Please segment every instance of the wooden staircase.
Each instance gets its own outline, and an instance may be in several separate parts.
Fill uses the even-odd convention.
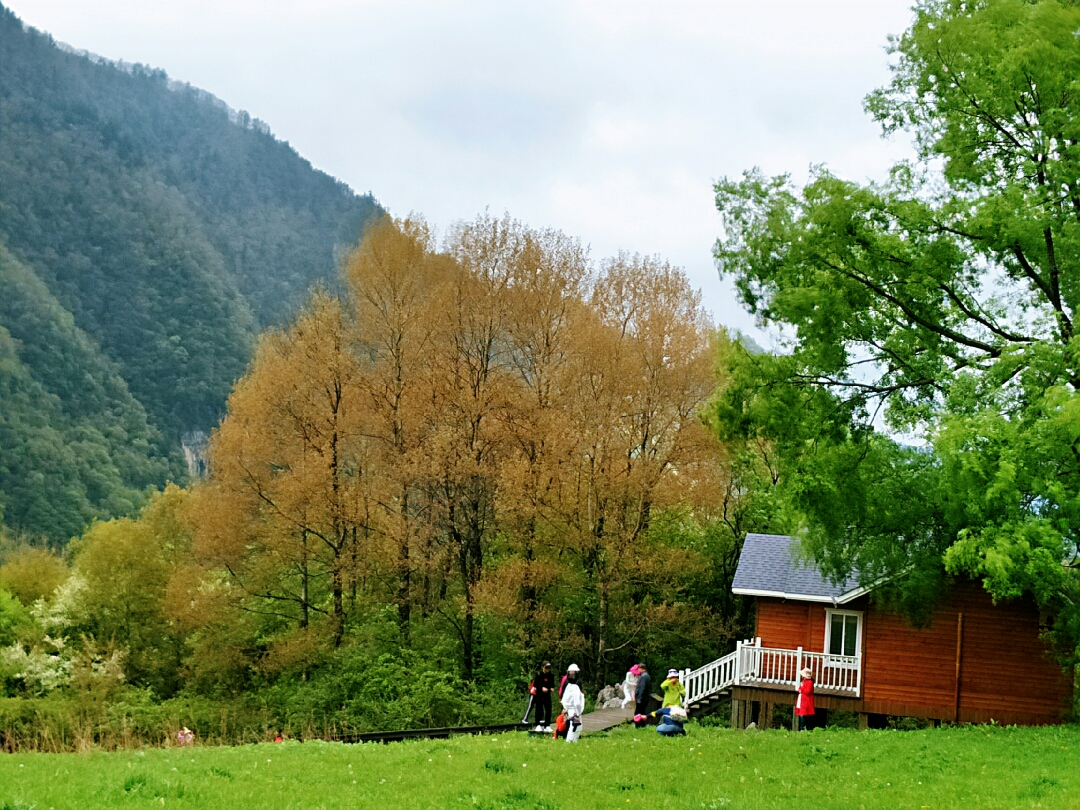
[[[731,694],[731,690],[728,689],[700,698],[694,701],[688,701],[687,708],[688,712],[696,714],[703,714],[707,713],[717,706],[722,701],[730,698]]]

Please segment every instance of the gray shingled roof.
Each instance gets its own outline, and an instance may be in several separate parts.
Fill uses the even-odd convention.
[[[803,561],[798,552],[797,541],[790,536],[757,534],[747,534],[733,582],[733,593],[742,595],[773,596],[802,601],[826,602],[840,604],[855,598],[865,592],[854,575],[840,585],[835,585],[821,574],[813,564]]]

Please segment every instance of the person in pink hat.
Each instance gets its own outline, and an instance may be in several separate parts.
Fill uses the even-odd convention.
[[[623,684],[623,698],[621,708],[625,710],[628,704],[635,700],[638,681],[642,670],[638,664],[633,664],[626,673]]]

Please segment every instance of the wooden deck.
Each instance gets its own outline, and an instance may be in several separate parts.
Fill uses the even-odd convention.
[[[583,728],[581,733],[585,734],[608,730],[626,722],[634,716],[631,709],[610,708],[602,709],[587,713],[582,716]]]

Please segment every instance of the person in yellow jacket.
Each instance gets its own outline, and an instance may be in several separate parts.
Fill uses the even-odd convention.
[[[667,708],[677,706],[682,707],[685,696],[685,688],[679,680],[679,672],[675,669],[670,669],[667,674],[667,678],[662,682],[661,686],[664,696],[662,708]]]

